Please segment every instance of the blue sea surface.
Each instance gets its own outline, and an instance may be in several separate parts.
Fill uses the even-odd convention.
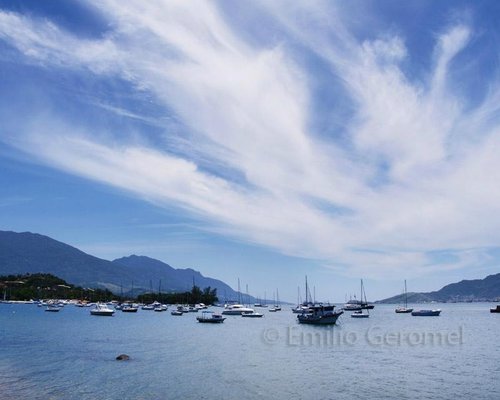
[[[58,313],[49,313],[34,305],[0,304],[0,399],[191,399],[369,399],[500,399],[500,347],[498,343],[500,328],[500,314],[489,313],[490,303],[432,305],[443,310],[440,317],[413,317],[408,314],[395,314],[394,306],[377,305],[368,319],[354,319],[345,313],[334,327],[299,325],[289,308],[275,314],[260,308],[266,317],[259,319],[229,316],[223,324],[201,324],[196,322],[197,312],[173,317],[169,311],[161,313],[140,310],[136,315],[117,311],[113,317],[90,316],[88,308],[66,307]],[[116,361],[115,357],[123,352],[131,356],[130,361]]]

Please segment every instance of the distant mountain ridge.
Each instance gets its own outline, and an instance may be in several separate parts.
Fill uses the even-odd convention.
[[[455,283],[449,284],[437,291],[424,293],[408,293],[408,303],[421,303],[434,301],[439,302],[462,302],[485,301],[500,301],[500,273],[497,274],[490,275],[483,279],[465,280]],[[404,302],[404,295],[400,294],[389,298],[378,301],[377,303],[395,304]]]
[[[134,294],[151,290],[158,291],[161,283],[161,290],[165,292],[190,290],[194,282],[198,286],[202,288],[206,287],[217,288],[218,299],[238,300],[238,293],[225,283],[219,280],[203,276],[200,272],[193,269],[176,269],[165,263],[149,257],[134,255],[117,259],[112,261],[104,260],[86,253],[74,247],[46,236],[29,232],[18,233],[9,231],[0,231],[0,275],[34,273],[49,273],[61,278],[70,283],[84,287],[105,288],[117,293],[134,290]],[[256,299],[250,298],[252,302]]]
[[[190,290],[194,284],[202,288],[207,287],[216,288],[219,296],[226,297],[236,300],[239,295],[229,285],[219,280],[203,276],[200,272],[190,268],[184,269],[176,269],[165,263],[159,260],[144,256],[133,255],[113,260],[112,263],[125,268],[130,272],[134,271],[141,274],[141,286],[150,290],[153,282],[153,291],[160,290],[160,278],[162,291],[180,291]]]

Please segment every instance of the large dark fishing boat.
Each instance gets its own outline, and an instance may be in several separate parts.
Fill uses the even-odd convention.
[[[297,315],[298,322],[304,324],[327,325],[331,325],[335,324],[339,316],[343,314],[343,311],[338,312],[334,310],[336,306],[332,305],[315,304],[315,305],[309,307],[309,312]]]

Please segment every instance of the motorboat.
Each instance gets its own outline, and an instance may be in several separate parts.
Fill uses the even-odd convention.
[[[92,315],[99,316],[113,316],[115,310],[111,309],[107,304],[99,303],[97,303],[94,308],[90,310],[90,314]]]
[[[399,307],[398,306],[395,310],[396,313],[411,313],[413,310],[413,308]]]
[[[54,305],[48,305],[45,310],[47,312],[59,312],[61,309],[61,307]]]
[[[135,313],[138,311],[138,307],[135,306],[131,304],[126,304],[121,306],[121,310],[122,312]],[[116,306],[115,308],[117,308]]]
[[[493,313],[500,313],[500,305],[497,305],[496,308],[490,308],[490,312]]]
[[[352,318],[369,318],[369,314],[368,313],[364,313],[363,310],[357,310],[359,311],[354,311],[351,315]]]
[[[212,311],[202,311],[201,316],[197,316],[196,318],[198,322],[203,323],[223,323],[226,318],[224,318],[221,314],[217,314]]]
[[[181,316],[185,313],[188,312],[186,308],[182,306],[177,306],[176,310],[172,310],[171,313],[171,315],[177,316]]]
[[[292,313],[298,314],[307,313],[309,312],[309,308],[314,304],[305,304],[305,303],[301,305],[297,305],[296,307],[292,307]]]
[[[246,307],[240,304],[231,304],[233,305],[228,305],[222,313],[224,315],[240,315],[244,313],[254,312],[255,311],[251,308]]]
[[[264,314],[253,311],[254,312],[246,312],[241,314],[242,317],[253,318],[262,318]]]
[[[334,305],[316,304],[310,307],[310,313],[304,313],[297,316],[298,322],[303,324],[326,325],[331,325],[335,324],[337,320],[343,313],[343,311],[336,312]]]
[[[411,315],[414,316],[439,316],[442,310],[438,309],[427,310],[423,309],[425,310],[418,310],[411,312]]]
[[[351,299],[351,300],[344,304],[343,309],[345,311],[358,311],[362,310],[361,302],[360,301],[355,299]]]

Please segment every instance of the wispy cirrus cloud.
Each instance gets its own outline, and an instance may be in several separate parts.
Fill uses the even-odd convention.
[[[183,124],[183,152],[166,144],[153,146],[137,132],[132,136],[111,132],[103,125],[89,123],[74,127],[61,112],[41,113],[33,124],[18,124],[18,132],[4,140],[56,168],[122,189],[160,206],[176,207],[198,217],[208,230],[268,247],[287,254],[312,258],[345,273],[394,276],[412,266],[414,273],[473,265],[498,243],[500,159],[498,153],[500,134],[495,116],[498,112],[498,82],[491,82],[490,95],[472,109],[448,79],[455,57],[465,49],[473,33],[471,26],[458,23],[442,30],[429,52],[433,59],[425,81],[411,79],[403,66],[412,56],[401,34],[386,33],[361,40],[348,30],[339,7],[326,3],[305,3],[288,7],[262,2],[259,10],[276,23],[279,40],[252,44],[244,39],[243,30],[228,23],[220,3],[170,1],[166,2],[107,1],[94,4],[112,28],[99,39],[83,39],[47,21],[5,12],[0,12],[0,38],[19,50],[26,62],[39,62],[45,67],[79,71],[89,77],[115,76],[130,83],[138,91],[146,93]],[[327,136],[313,130],[315,118],[313,76],[302,59],[315,57],[328,69],[339,96],[352,103],[352,113],[343,123],[341,136]],[[107,98],[99,100],[117,115],[151,122],[147,116],[110,105]],[[434,252],[448,251],[455,256],[440,260]],[[336,103],[331,104],[332,115],[336,110]]]

